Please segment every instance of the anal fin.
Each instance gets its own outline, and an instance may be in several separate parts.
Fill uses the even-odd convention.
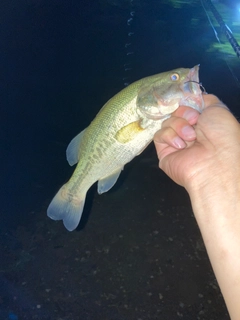
[[[102,178],[98,180],[98,193],[101,194],[108,191],[109,190],[113,187],[117,180],[123,168],[120,168],[113,172],[108,176]]]

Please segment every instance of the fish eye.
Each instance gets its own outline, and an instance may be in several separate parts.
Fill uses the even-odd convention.
[[[174,81],[178,81],[179,79],[180,78],[178,73],[173,73],[171,76],[171,80]]]

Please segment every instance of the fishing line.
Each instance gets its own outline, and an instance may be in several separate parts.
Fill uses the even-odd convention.
[[[133,23],[135,15],[134,0],[130,0],[130,10],[129,15],[127,18],[127,38],[124,46],[125,48],[125,62],[123,66],[124,70],[124,76],[122,80],[124,81],[123,85],[126,87],[127,86],[131,83],[130,78],[130,74],[132,73],[133,65],[132,65],[134,53],[133,44],[134,35],[135,33],[133,29]]]
[[[213,24],[209,15],[205,6],[204,5],[203,0],[201,0],[201,3],[207,17],[210,25],[212,28],[214,33],[217,40],[220,45],[223,45]],[[235,74],[233,70],[229,64],[227,60],[227,56],[225,52],[223,52],[223,54],[224,60],[230,72],[236,83],[238,87],[240,87],[240,83],[239,80]]]
[[[207,92],[205,88],[202,84],[203,83],[192,80],[190,80],[183,83],[187,83],[192,82],[198,84],[201,89],[203,94],[207,94]]]

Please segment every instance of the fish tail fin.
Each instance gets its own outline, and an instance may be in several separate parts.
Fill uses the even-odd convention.
[[[73,195],[68,192],[67,185],[63,185],[53,199],[50,204],[47,210],[47,214],[51,219],[56,220],[63,220],[63,223],[67,230],[72,231],[77,228],[78,224],[79,224],[84,206],[86,194],[77,197]]]

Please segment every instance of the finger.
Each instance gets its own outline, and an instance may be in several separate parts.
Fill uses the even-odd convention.
[[[159,149],[157,144],[155,142],[155,146],[157,153],[157,154],[159,161],[159,167],[164,170],[164,164],[161,162],[165,159],[164,158],[171,154],[175,153],[176,152],[180,150],[178,149],[177,149],[168,145],[165,145],[165,147],[160,149]]]
[[[204,101],[205,107],[210,107],[208,106],[213,105],[221,103],[221,102],[218,97],[212,94],[207,94],[209,95],[203,95],[203,99]]]
[[[229,110],[227,106],[220,100],[219,99],[219,98],[212,94],[207,94],[209,95],[203,95],[204,105],[205,103],[205,108],[209,107],[210,106],[221,107],[226,109]]]
[[[181,149],[186,147],[186,144],[181,137],[179,137],[176,131],[172,128],[168,126],[164,128],[163,128],[156,133],[154,137],[154,142],[156,146],[157,152],[161,152],[166,146],[171,146],[177,149]]]
[[[184,140],[188,141],[192,141],[196,139],[196,134],[194,128],[191,126],[190,126],[188,121],[182,118],[172,116],[172,117],[163,122],[162,127],[162,128],[166,128],[168,127],[172,128],[175,133],[175,137],[176,135],[178,136]]]
[[[179,117],[186,119],[189,123],[191,125],[192,125],[196,124],[199,116],[200,115],[198,111],[190,107],[184,106],[180,106],[172,115],[172,116]]]

